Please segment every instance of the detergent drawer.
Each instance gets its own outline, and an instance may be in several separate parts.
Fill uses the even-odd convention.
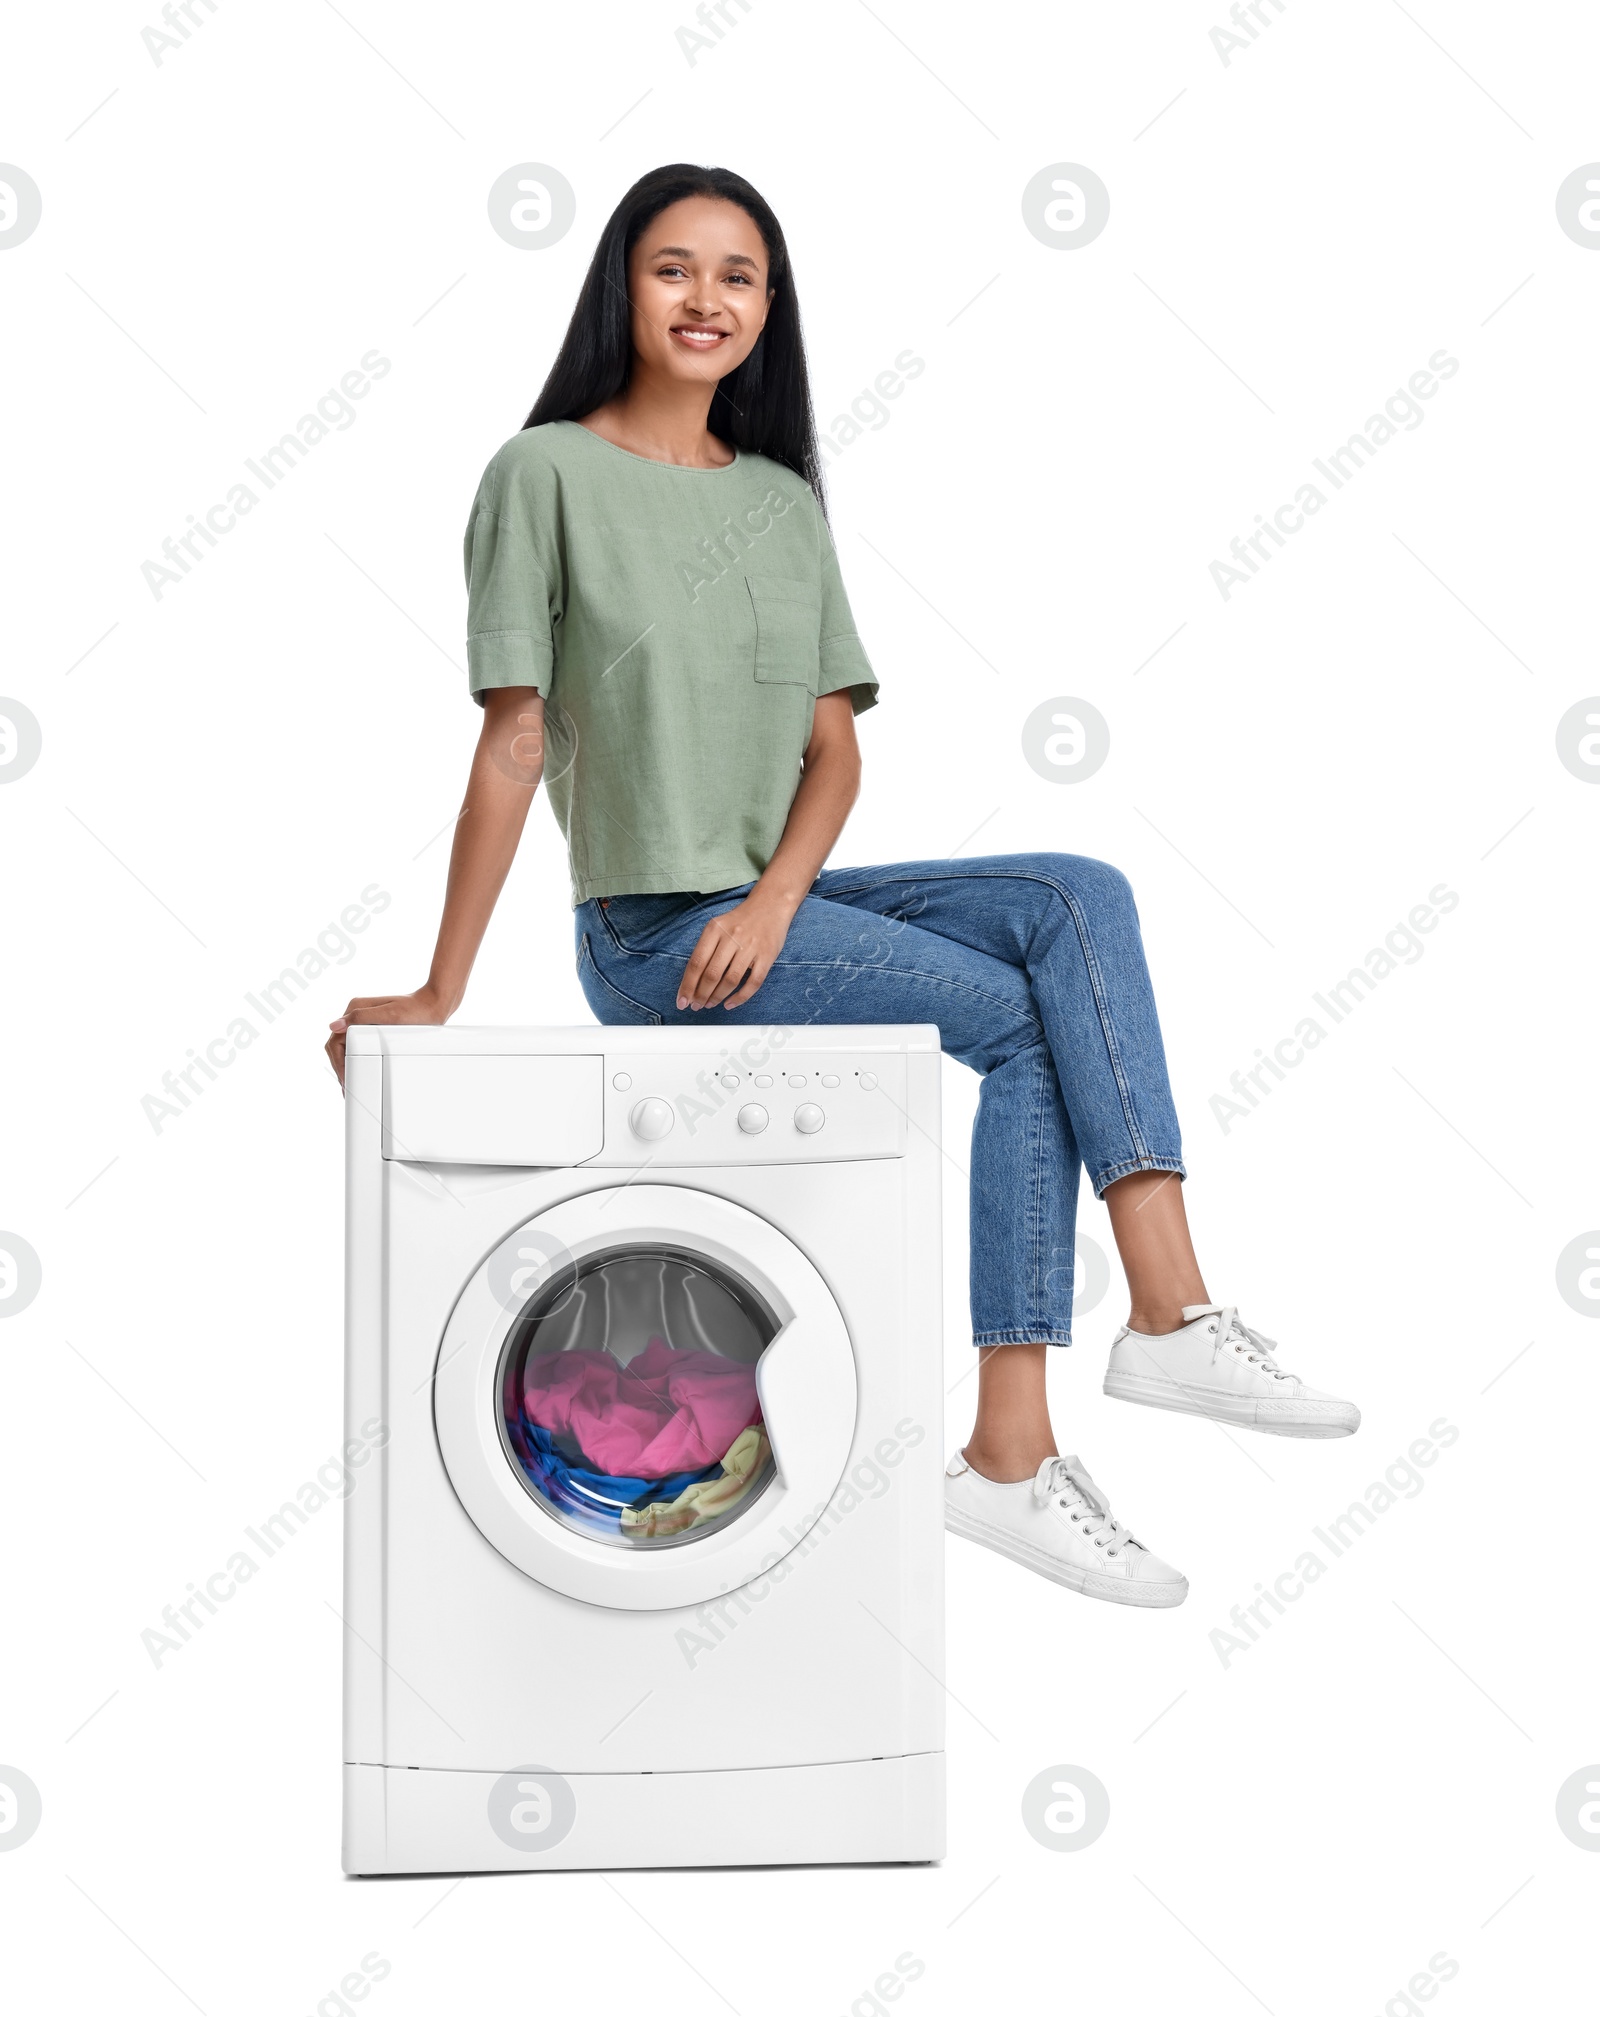
[[[604,1138],[603,1058],[599,1056],[388,1055],[384,1058],[382,1153],[386,1159],[415,1162],[541,1167],[573,1166],[600,1152]]]

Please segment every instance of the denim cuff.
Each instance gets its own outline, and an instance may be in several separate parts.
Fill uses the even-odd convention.
[[[1144,1170],[1159,1170],[1171,1172],[1185,1179],[1187,1174],[1180,1157],[1146,1156],[1115,1165],[1106,1171],[1093,1174],[1091,1179],[1095,1195],[1099,1199],[1110,1184],[1129,1174]]]
[[[1022,1332],[978,1332],[973,1334],[972,1341],[974,1347],[984,1349],[1020,1344],[1041,1343],[1053,1346],[1067,1347],[1072,1343],[1070,1332],[1055,1328],[1031,1327]]]

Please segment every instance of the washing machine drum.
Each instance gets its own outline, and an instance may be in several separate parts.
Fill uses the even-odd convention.
[[[800,1541],[837,1485],[848,1456],[856,1407],[855,1363],[842,1313],[812,1263],[768,1222],[726,1200],[668,1185],[636,1185],[585,1193],[516,1228],[485,1261],[465,1290],[442,1340],[435,1381],[435,1411],[442,1454],[459,1498],[486,1538],[523,1571],[575,1598],[625,1608],[671,1608],[722,1593],[770,1567]]]
[[[561,1269],[534,1297],[506,1339],[498,1382],[506,1447],[532,1496],[569,1527],[613,1547],[660,1548],[694,1544],[741,1516],[776,1473],[757,1389],[757,1365],[778,1332],[773,1316],[740,1279],[708,1260],[658,1245],[606,1250]]]

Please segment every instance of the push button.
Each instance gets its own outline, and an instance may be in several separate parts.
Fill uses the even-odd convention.
[[[877,1076],[870,1071],[859,1074],[859,1085],[862,1090],[869,1091],[876,1089],[879,1082]]]
[[[630,1114],[630,1125],[634,1133],[643,1140],[656,1141],[664,1138],[674,1128],[675,1116],[672,1107],[662,1098],[648,1097],[637,1103]]]
[[[737,1116],[737,1123],[740,1130],[747,1134],[758,1134],[767,1127],[769,1119],[768,1111],[760,1104],[752,1103],[741,1107]]]
[[[758,1088],[764,1089],[772,1087],[773,1082],[771,1075],[760,1074],[754,1078],[754,1085]]]
[[[836,1074],[823,1074],[821,1081],[822,1086],[827,1089],[837,1088],[841,1082]]]
[[[724,1073],[720,1078],[719,1083],[726,1090],[737,1090],[740,1082],[737,1076],[731,1073]]]
[[[822,1129],[825,1123],[825,1113],[820,1107],[809,1102],[796,1108],[794,1116],[794,1125],[799,1132],[808,1135],[814,1134]]]
[[[614,1089],[621,1091],[626,1091],[631,1087],[632,1083],[631,1075],[625,1072],[619,1072],[614,1075],[612,1082]]]

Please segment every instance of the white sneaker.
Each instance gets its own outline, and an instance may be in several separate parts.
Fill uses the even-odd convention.
[[[1323,1393],[1277,1367],[1273,1341],[1239,1322],[1233,1306],[1197,1305],[1183,1307],[1184,1328],[1166,1335],[1148,1336],[1123,1327],[1114,1338],[1103,1391],[1113,1397],[1279,1435],[1327,1439],[1354,1433],[1361,1414],[1353,1403]]]
[[[1032,1480],[997,1482],[980,1475],[958,1452],[947,1466],[945,1525],[949,1531],[971,1539],[1052,1580],[1088,1596],[1140,1607],[1162,1608],[1180,1605],[1188,1593],[1187,1578],[1146,1549],[1112,1516],[1107,1499],[1074,1456],[1046,1458]]]

